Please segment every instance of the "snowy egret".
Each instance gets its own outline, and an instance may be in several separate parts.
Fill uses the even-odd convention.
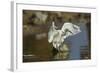
[[[57,25],[56,27],[54,22],[52,22],[52,25],[49,30],[48,35],[48,42],[53,44],[53,46],[56,50],[60,51],[63,49],[60,49],[62,45],[64,42],[64,41],[67,37],[75,35],[79,33],[80,31],[81,33],[80,27],[77,25],[70,23],[64,23],[61,29],[57,29]],[[67,49],[66,48],[64,49],[63,50],[63,51]]]

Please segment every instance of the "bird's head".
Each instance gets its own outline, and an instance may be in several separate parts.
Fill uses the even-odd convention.
[[[74,23],[72,27],[74,29],[72,31],[73,35],[77,34],[81,32],[80,27],[78,25],[74,25]]]
[[[70,23],[66,23],[63,25],[62,32],[63,32],[67,33],[71,35],[74,35],[79,33],[80,31],[81,33],[80,27],[77,25]]]

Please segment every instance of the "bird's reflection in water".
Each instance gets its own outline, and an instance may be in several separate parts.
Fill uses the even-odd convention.
[[[59,52],[55,55],[53,59],[56,60],[67,60],[68,58],[69,52],[67,51],[62,51],[60,52]]]
[[[67,45],[66,44],[62,44],[64,45],[60,48],[62,50],[59,51],[53,47],[53,60],[67,60],[69,57],[69,49]]]

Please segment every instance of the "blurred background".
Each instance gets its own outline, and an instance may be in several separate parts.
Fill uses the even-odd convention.
[[[23,10],[23,62],[32,62],[43,61],[47,61],[64,60],[78,60],[91,59],[91,49],[90,45],[91,39],[90,37],[91,33],[91,14],[89,13],[80,13],[70,12],[48,11],[43,11],[27,10]],[[65,41],[64,41],[66,46],[62,48],[68,48],[68,51],[61,52],[59,53],[63,56],[59,57],[57,53],[53,48],[52,44],[48,43],[48,32],[50,27],[52,23],[52,21],[54,21],[56,26],[59,28],[57,29],[61,29],[61,28],[65,22],[70,22],[79,26],[82,32],[76,35],[65,39]]]

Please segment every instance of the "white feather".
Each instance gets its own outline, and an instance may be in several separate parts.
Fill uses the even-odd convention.
[[[63,36],[62,36],[64,39],[70,36],[72,36],[79,33],[80,31],[80,27],[74,24],[70,23],[64,23],[61,30]]]
[[[72,36],[79,33],[80,31],[80,27],[71,23],[64,23],[61,29],[62,30],[58,30],[55,28],[57,28],[54,24],[54,22],[52,22],[52,26],[51,26],[49,31],[48,34],[48,42],[53,44],[53,47],[57,49],[58,51],[59,49],[59,47],[63,44],[64,40],[65,39],[70,36]]]

